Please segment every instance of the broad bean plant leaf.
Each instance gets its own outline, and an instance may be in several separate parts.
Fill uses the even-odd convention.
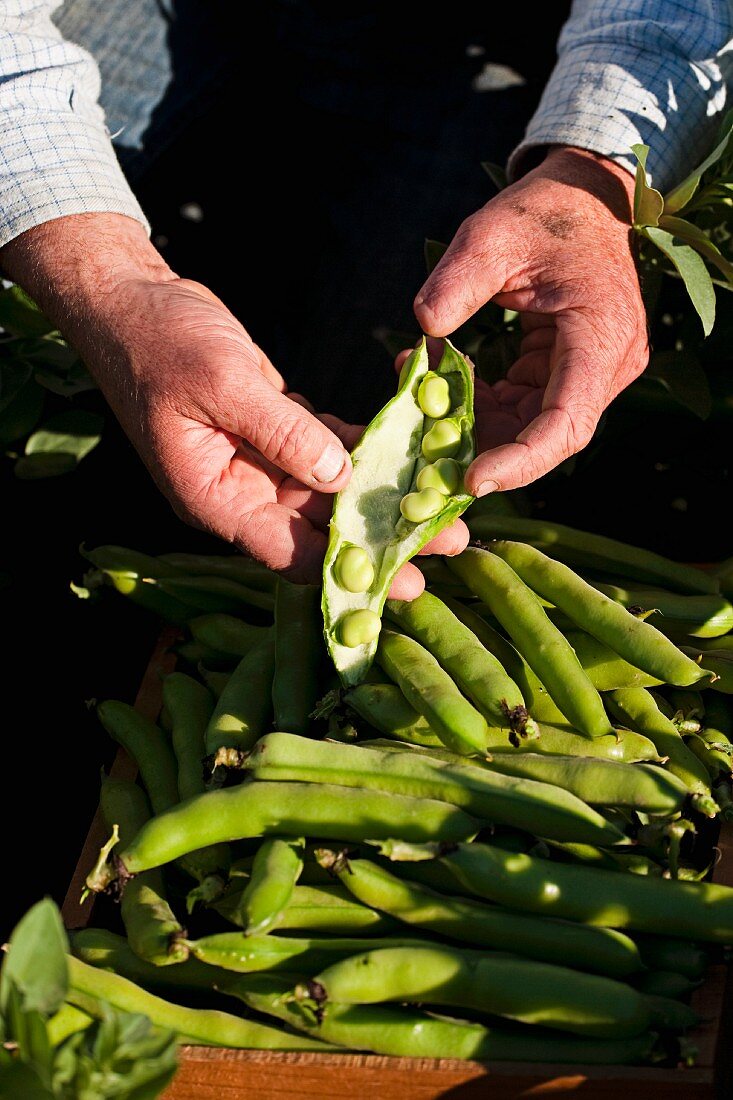
[[[24,361],[0,363],[0,414],[4,411],[18,395],[30,378],[33,372],[30,364]]]
[[[637,229],[646,226],[656,226],[664,209],[664,199],[660,192],[649,185],[646,170],[646,166],[649,150],[649,146],[637,144],[631,147],[638,161],[635,179],[633,222]]]
[[[0,328],[13,335],[20,336],[41,336],[55,330],[55,325],[46,318],[35,303],[20,287],[14,285],[0,290]]]
[[[63,474],[75,469],[78,464],[100,441],[104,421],[98,414],[82,410],[71,410],[51,418],[37,431],[32,434],[26,442],[25,453],[15,464],[15,475],[22,479],[32,479]]]
[[[11,935],[8,952],[0,972],[0,1012],[5,1013],[9,1001],[14,999],[12,989],[18,992],[20,1010],[24,1012],[35,1011],[47,1016],[55,1013],[64,1001],[68,988],[68,976],[65,956],[68,944],[57,906],[47,898],[34,905],[22,919]]]
[[[718,248],[702,229],[690,222],[675,216],[664,214],[659,220],[659,228],[666,230],[682,241],[690,245],[720,270],[728,282],[733,286],[733,265],[722,254]]]
[[[668,350],[652,354],[649,364],[644,373],[644,379],[651,380],[663,387],[673,399],[701,419],[707,419],[712,409],[712,398],[707,377],[696,355],[689,349],[678,350]]]
[[[653,225],[645,225],[641,230],[642,234],[660,249],[673,265],[683,280],[691,300],[701,320],[705,337],[711,332],[715,321],[715,292],[710,275],[701,257],[692,246],[681,241],[672,233]]]

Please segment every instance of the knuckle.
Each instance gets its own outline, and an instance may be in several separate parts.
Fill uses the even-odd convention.
[[[265,449],[268,456],[275,462],[291,465],[297,457],[301,457],[309,442],[308,438],[309,434],[307,422],[303,418],[289,416],[285,414],[279,420],[272,429]]]

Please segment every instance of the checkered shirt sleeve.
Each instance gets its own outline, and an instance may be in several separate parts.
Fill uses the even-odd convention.
[[[550,144],[569,144],[603,154],[634,170],[634,160],[629,147],[639,142],[650,146],[648,166],[655,186],[664,192],[681,179],[707,153],[727,103],[726,81],[733,65],[733,4],[728,0],[574,0],[571,13],[558,42],[558,61],[522,142],[509,159],[509,175],[514,179],[533,164],[533,151]]]
[[[0,246],[38,224],[68,215],[104,211],[127,215],[147,225],[146,220],[120,169],[97,101],[99,93],[99,72],[90,54],[63,39],[49,18],[58,0],[0,0]]]

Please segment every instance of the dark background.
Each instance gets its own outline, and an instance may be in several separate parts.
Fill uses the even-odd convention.
[[[189,104],[183,125],[174,126],[163,111],[151,129],[152,162],[128,155],[126,161],[162,252],[175,271],[209,285],[244,322],[290,382],[320,407],[355,421],[368,421],[394,388],[391,360],[372,332],[380,326],[416,333],[409,305],[424,276],[423,237],[448,241],[460,221],[494,193],[480,161],[503,161],[522,135],[554,60],[554,45],[568,5],[476,22],[475,5],[454,4],[438,21],[411,5],[352,4],[346,16],[336,4],[257,5],[243,57]],[[151,552],[211,547],[211,541],[181,525],[157,491],[111,416],[100,447],[72,475],[41,482],[16,482],[10,462],[0,465],[4,518],[0,568],[9,580],[1,594],[5,637],[2,831],[5,887],[0,923],[3,936],[27,906],[45,892],[61,901],[97,800],[99,768],[113,757],[113,748],[84,703],[110,696],[132,700],[158,626],[119,598],[96,604],[76,600],[67,585],[84,571],[77,544],[122,543]],[[684,560],[711,560],[729,554],[729,424],[725,330],[708,352],[717,394],[714,416],[704,423],[652,391],[619,399],[594,450],[579,461],[572,476],[558,474],[531,488],[533,506],[546,515],[657,549]],[[470,83],[485,61],[508,63],[527,80],[523,87],[477,94]],[[180,20],[174,31],[184,58],[185,24]],[[676,287],[670,288],[671,309],[683,305]],[[218,23],[211,48],[228,38]],[[188,54],[177,79],[190,80]],[[467,56],[467,46],[483,46],[484,55]],[[94,393],[80,403],[102,407]],[[200,209],[201,220],[191,220],[191,203]]]

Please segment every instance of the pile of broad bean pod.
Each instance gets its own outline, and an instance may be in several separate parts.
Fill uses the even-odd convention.
[[[362,683],[340,686],[324,647],[319,588],[294,587],[243,558],[171,554],[156,558],[111,546],[92,551],[88,586],[107,584],[184,629],[177,670],[165,678],[159,726],[119,701],[99,705],[101,724],[138,762],[141,783],[104,778],[100,802],[112,836],[88,878],[90,889],[118,892],[125,935],[89,928],[72,936],[71,1001],[93,1015],[101,999],[174,1029],[184,1041],[235,1047],[372,1051],[387,1054],[567,1063],[632,1063],[679,1056],[679,1039],[697,1020],[687,1001],[711,960],[733,942],[733,889],[704,881],[713,861],[716,818],[731,811],[733,611],[716,576],[610,540],[540,521],[496,514],[478,507],[467,515],[475,543],[457,559],[422,559],[428,590],[412,604],[387,601],[374,665]]]

